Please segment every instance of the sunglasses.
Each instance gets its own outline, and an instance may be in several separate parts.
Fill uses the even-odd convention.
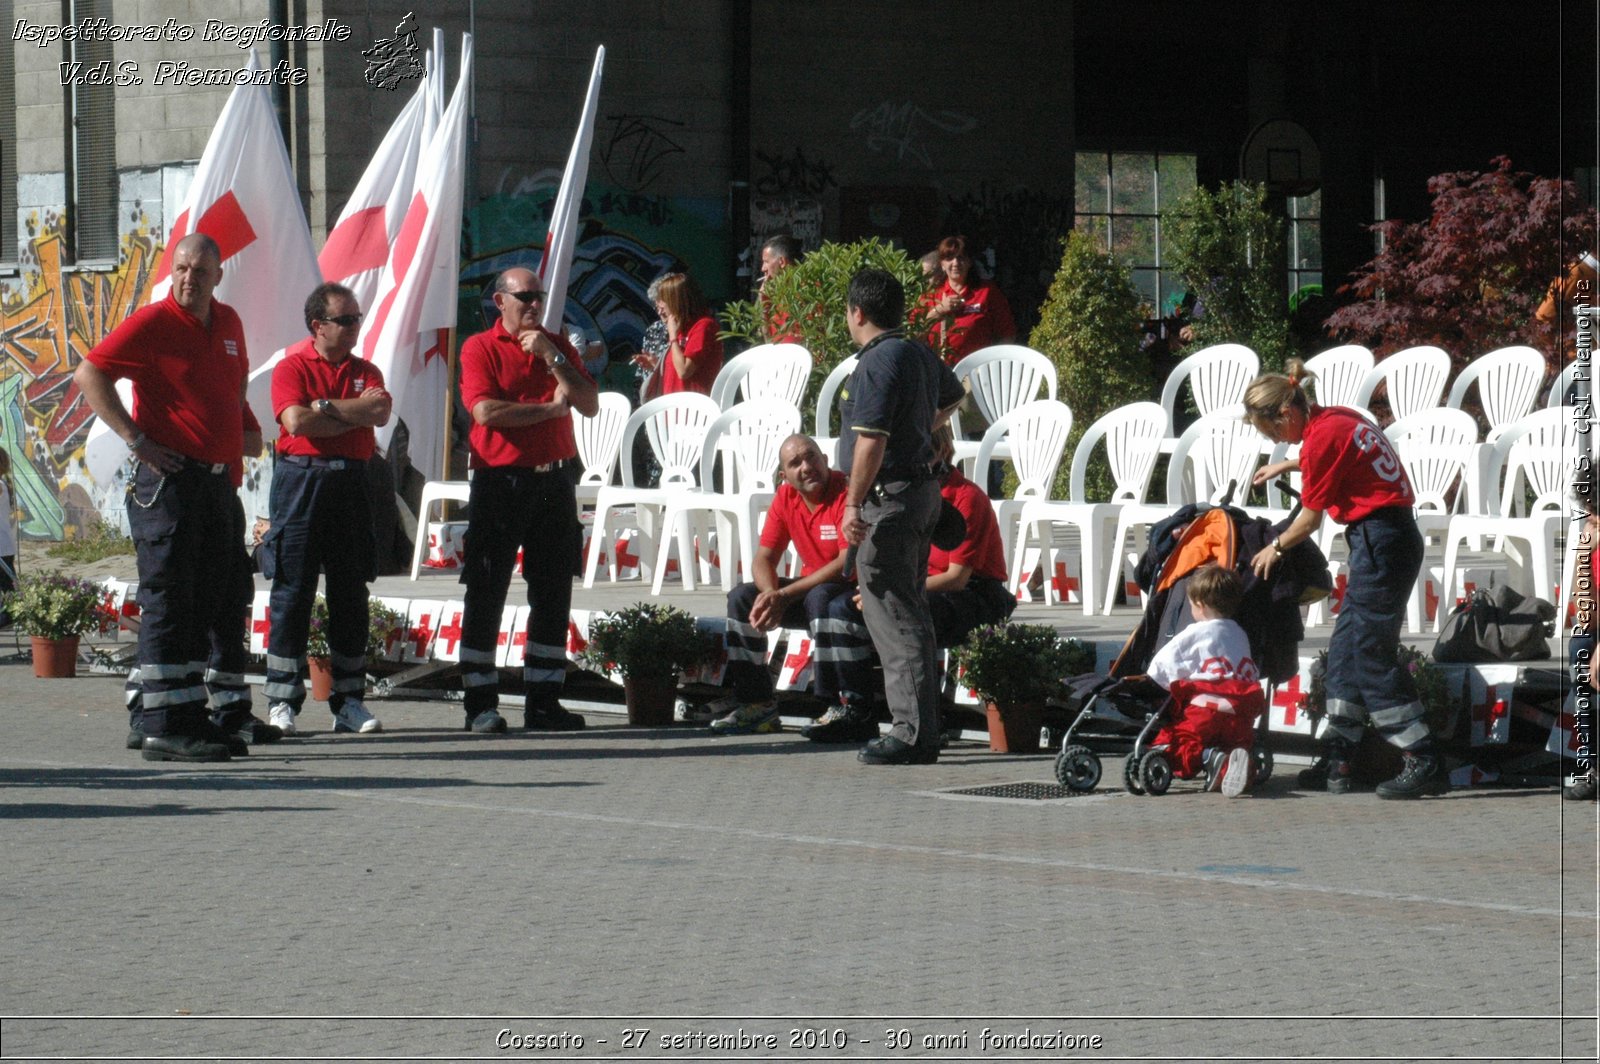
[[[522,291],[505,293],[512,296],[525,305],[531,304],[536,301],[544,301],[546,297],[546,293],[541,290],[536,291]]]
[[[363,321],[364,315],[357,312],[357,314],[350,314],[333,317],[326,317],[318,319],[326,323],[334,324],[340,327],[352,327],[358,325]]]

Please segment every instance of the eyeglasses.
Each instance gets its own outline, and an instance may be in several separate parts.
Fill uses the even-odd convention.
[[[320,321],[346,328],[358,325],[363,321],[364,315],[360,313],[336,316],[334,317],[326,317],[319,319]]]
[[[546,293],[540,289],[533,291],[519,291],[505,293],[512,296],[525,305],[531,304],[536,301],[543,302],[546,297]]]

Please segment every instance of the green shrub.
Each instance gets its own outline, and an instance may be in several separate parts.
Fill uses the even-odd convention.
[[[1225,341],[1250,346],[1260,356],[1263,369],[1280,369],[1291,348],[1283,269],[1284,220],[1267,210],[1265,185],[1234,181],[1214,192],[1199,186],[1162,211],[1163,261],[1196,296],[1204,313],[1192,323],[1194,339],[1190,351]]]
[[[786,332],[795,333],[813,357],[813,371],[801,408],[803,414],[813,409],[822,381],[838,363],[858,350],[849,335],[845,313],[849,280],[858,270],[868,267],[882,268],[898,278],[906,290],[909,335],[920,335],[925,316],[919,304],[926,287],[919,264],[899,249],[876,238],[849,244],[825,243],[807,254],[801,262],[766,282],[759,300],[730,303],[722,312],[723,340],[735,339],[752,345],[770,342],[767,330],[769,318],[787,321]]]
[[[1154,384],[1146,354],[1139,347],[1144,316],[1128,268],[1100,249],[1092,236],[1074,231],[1065,238],[1061,262],[1040,315],[1040,321],[1029,337],[1029,345],[1051,359],[1058,372],[1058,396],[1073,410],[1073,428],[1052,495],[1066,499],[1072,454],[1085,429],[1102,415],[1119,406],[1152,398]],[[1108,499],[1114,486],[1106,462],[1097,454],[1085,484],[1091,501]]]
[[[121,555],[131,555],[135,553],[133,541],[114,525],[98,517],[93,524],[79,529],[76,535],[52,546],[45,551],[50,557],[80,564],[87,564],[109,557]]]
[[[983,699],[1001,706],[1008,706],[1040,701],[1058,688],[1065,677],[1094,669],[1093,649],[1076,639],[1062,640],[1052,626],[1039,624],[1005,624],[984,626],[973,631],[951,655],[963,674],[963,682]]]
[[[602,670],[616,669],[625,678],[670,679],[711,659],[720,649],[720,642],[698,630],[693,615],[677,607],[642,602],[591,620],[587,646],[581,655],[587,663]]]

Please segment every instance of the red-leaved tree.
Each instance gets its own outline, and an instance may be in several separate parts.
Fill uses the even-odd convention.
[[[1338,293],[1355,300],[1329,316],[1325,327],[1342,341],[1367,344],[1380,356],[1415,345],[1435,345],[1450,353],[1458,368],[1479,355],[1503,346],[1523,343],[1544,352],[1553,371],[1561,365],[1555,326],[1537,321],[1534,313],[1550,285],[1583,250],[1595,247],[1596,211],[1584,202],[1574,183],[1513,171],[1510,159],[1500,156],[1489,171],[1446,173],[1429,179],[1433,213],[1425,222],[1386,221],[1371,228],[1384,236],[1384,250],[1357,271]]]

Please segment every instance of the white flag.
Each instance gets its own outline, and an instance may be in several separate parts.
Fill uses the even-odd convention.
[[[423,322],[429,287],[442,284],[455,291],[462,214],[466,114],[472,74],[471,36],[464,37],[461,73],[449,104],[419,163],[414,189],[380,283],[377,304],[370,308],[360,341],[360,354],[380,368],[394,402],[394,418],[378,432],[379,445],[387,447],[398,419],[404,418],[410,432],[410,461],[428,479],[438,479],[442,469],[444,412],[448,385],[448,358],[433,336],[419,345],[419,331],[438,327],[438,322]]]
[[[588,91],[579,126],[553,210],[539,271],[547,296],[544,307],[543,326],[552,333],[561,334],[571,267],[579,225],[603,69],[605,50],[602,45],[597,50]]]
[[[149,302],[165,300],[171,289],[171,261],[176,244],[185,236],[200,231],[216,240],[222,252],[223,276],[214,297],[232,307],[241,318],[252,369],[264,365],[276,351],[306,335],[302,309],[307,295],[322,280],[307,223],[267,86],[237,84],[219,116],[190,185],[184,204],[168,233]],[[86,442],[88,469],[96,481],[107,485],[127,456],[125,443],[97,420]],[[267,436],[273,423],[271,411],[253,406]],[[253,51],[247,69],[257,69]]]

